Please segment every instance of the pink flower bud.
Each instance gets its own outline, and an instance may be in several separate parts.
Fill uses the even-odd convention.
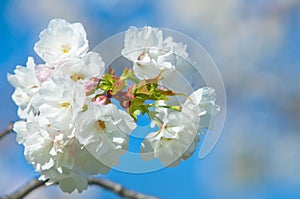
[[[85,94],[88,95],[92,94],[96,89],[99,83],[99,80],[101,80],[95,77],[90,78],[87,82],[86,82],[84,86],[85,88]]]
[[[95,98],[93,102],[96,104],[103,106],[104,105],[111,103],[110,99],[106,96],[99,96]]]

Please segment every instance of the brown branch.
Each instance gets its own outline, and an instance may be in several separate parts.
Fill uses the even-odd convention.
[[[121,185],[111,181],[105,179],[93,178],[88,178],[88,184],[91,185],[96,185],[101,187],[112,192],[113,192],[121,197],[133,199],[159,199],[156,197],[150,196],[130,190],[125,188]],[[23,198],[31,192],[43,186],[45,186],[45,181],[41,181],[36,179],[33,179],[32,181],[28,183],[12,194],[10,195],[4,196],[0,196],[0,199],[21,199]],[[12,123],[8,125],[7,129],[0,133],[0,142],[2,138],[8,134],[13,131],[13,123]]]
[[[91,185],[96,185],[113,192],[121,197],[133,199],[159,199],[156,197],[150,196],[130,190],[125,188],[121,185],[110,181],[108,180],[96,178],[88,178],[88,184]],[[33,179],[32,181],[27,184],[11,195],[0,197],[0,199],[21,199],[23,198],[31,192],[39,188],[40,187],[45,186],[45,181],[40,181],[36,179]]]
[[[12,132],[13,128],[13,123],[10,123],[7,128],[8,129],[6,129],[0,133],[0,142],[2,138],[11,132]]]
[[[36,179],[33,179],[32,181],[25,185],[17,191],[10,195],[6,196],[0,197],[0,199],[21,199],[25,197],[26,195],[38,188],[45,185],[45,181],[40,181]]]
[[[113,192],[121,197],[133,199],[159,199],[156,197],[150,196],[130,190],[125,188],[121,185],[108,180],[96,178],[89,178],[88,181],[89,185],[97,185],[103,187],[103,188]]]

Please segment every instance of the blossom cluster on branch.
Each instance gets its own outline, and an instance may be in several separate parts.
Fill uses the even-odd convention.
[[[45,63],[36,64],[33,58],[29,57],[26,66],[17,66],[13,74],[8,74],[8,80],[15,88],[12,98],[18,107],[18,115],[22,119],[14,124],[14,130],[17,134],[17,142],[25,146],[24,153],[27,160],[41,175],[40,180],[46,180],[48,185],[58,183],[63,192],[71,192],[76,189],[80,192],[88,187],[87,176],[100,173],[104,174],[109,172],[110,168],[118,164],[121,156],[127,151],[130,135],[135,128],[140,115],[148,115],[152,127],[159,129],[147,135],[141,145],[141,158],[146,161],[156,158],[165,166],[177,166],[181,160],[188,159],[193,153],[199,141],[199,132],[203,132],[212,127],[212,117],[221,109],[215,103],[216,98],[215,89],[208,87],[199,88],[189,95],[185,93],[178,93],[168,88],[168,79],[171,73],[177,70],[178,59],[184,59],[188,57],[186,44],[175,42],[172,37],[164,38],[161,30],[150,27],[145,27],[141,29],[131,27],[125,32],[124,47],[120,54],[133,63],[131,68],[125,68],[119,76],[112,67],[107,66],[97,52],[90,51],[84,28],[81,23],[70,23],[62,19],[53,19],[45,30],[40,33],[40,39],[33,48]],[[186,102],[175,104],[169,99],[184,96]]]

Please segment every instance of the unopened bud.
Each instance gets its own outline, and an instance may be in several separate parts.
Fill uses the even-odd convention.
[[[96,89],[99,83],[100,79],[96,78],[97,77],[93,77],[91,78],[86,82],[84,86],[85,90],[85,94],[88,95],[89,95],[95,92]]]

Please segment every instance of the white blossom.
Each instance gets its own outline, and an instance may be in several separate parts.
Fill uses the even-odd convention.
[[[74,122],[78,112],[82,111],[86,98],[85,100],[84,86],[76,83],[66,76],[61,74],[61,75],[53,77],[48,81],[47,81],[42,84],[38,94],[34,98],[32,101],[32,105],[44,119],[42,122],[53,125],[57,128],[62,129],[66,129],[70,128],[74,126]]]
[[[30,115],[27,121],[19,121],[14,124],[14,130],[17,134],[17,141],[25,147],[24,152],[25,156],[29,163],[33,164],[36,170],[41,173],[40,180],[48,180],[47,183],[49,185],[54,183],[58,183],[62,190],[70,193],[76,189],[80,192],[87,188],[87,183],[86,174],[96,174],[100,172],[104,173],[109,171],[109,168],[102,164],[91,155],[78,141],[73,135],[73,128],[66,130],[60,130],[51,125],[45,125],[40,122],[42,116],[36,116]]]
[[[176,85],[184,83],[178,77],[176,67],[180,62],[188,57],[186,44],[175,42],[172,37],[163,38],[162,31],[156,28],[146,27],[139,29],[132,27],[125,33],[124,48],[121,53],[124,57],[133,62],[133,70],[126,68],[119,77],[119,71],[109,70],[105,75],[105,64],[99,54],[92,51],[88,53],[88,43],[83,26],[79,23],[70,23],[61,19],[55,19],[49,22],[48,28],[41,32],[40,39],[35,45],[34,49],[46,63],[35,65],[33,58],[29,57],[26,66],[17,66],[14,75],[8,74],[8,80],[16,88],[12,97],[19,108],[18,114],[22,120],[15,123],[13,129],[17,134],[17,142],[24,146],[24,154],[27,160],[41,175],[39,179],[45,181],[47,185],[57,183],[64,192],[82,191],[88,187],[87,175],[100,174],[105,174],[114,166],[118,164],[122,155],[128,150],[129,135],[136,127],[137,114],[147,114],[152,120],[151,127],[158,125],[159,131],[150,133],[146,136],[141,146],[141,154],[144,161],[156,158],[165,166],[175,166],[192,155],[199,141],[199,131],[212,128],[212,117],[221,109],[215,103],[216,99],[215,92],[212,88],[205,87],[197,90],[190,95],[182,105],[173,104],[176,100],[162,100],[178,94],[171,86],[169,91],[160,86],[169,83]],[[120,110],[115,104],[116,100],[126,111]]]
[[[193,153],[200,139],[198,131],[202,131],[205,129],[211,129],[213,124],[212,119],[220,109],[218,105],[215,104],[216,97],[215,90],[209,87],[205,87],[197,90],[192,93],[182,106],[181,112],[170,112],[168,109],[159,107],[166,105],[164,101],[158,101],[156,111],[156,123],[158,123],[160,128],[159,131],[148,134],[141,146],[141,155],[144,160],[149,160],[156,158],[165,166],[175,166],[179,164],[181,159],[188,159]]]
[[[192,115],[186,115],[182,112],[172,112],[167,114],[166,114],[162,120],[162,125],[159,130],[159,131],[148,134],[144,140],[141,146],[141,155],[144,160],[150,160],[156,157],[164,166],[168,166],[170,167],[179,165],[181,159],[186,159],[190,157],[194,151],[196,146],[199,141],[199,137],[195,123],[191,122]]]
[[[47,29],[46,29],[40,33],[40,40],[35,44],[34,49],[39,56],[47,63],[51,65],[54,65],[59,62],[67,58],[82,57],[87,53],[88,49],[88,41],[86,37],[86,33],[81,23],[70,23],[62,19],[54,19],[50,21]]]
[[[104,164],[110,167],[114,165],[118,164],[121,155],[125,153],[128,147],[128,136],[136,126],[133,118],[123,111],[118,109],[114,104],[101,105],[90,103],[87,111],[82,112],[78,118],[76,135],[80,143],[84,145],[91,154],[97,159]]]
[[[190,95],[190,99],[185,100],[185,106],[190,108],[189,109],[191,110],[198,115],[199,119],[199,130],[204,129],[212,129],[213,127],[213,116],[214,116],[220,111],[220,107],[219,106],[215,104],[216,98],[216,93],[214,89],[209,87],[204,87],[195,91]]]
[[[177,56],[179,56],[181,58],[187,58],[188,56],[188,54],[186,50],[187,50],[187,45],[181,42],[178,42],[180,43],[174,41],[173,37],[169,36],[164,40],[163,45],[168,49]]]
[[[136,76],[141,79],[150,79],[156,77],[162,70],[167,69],[174,69],[174,66],[169,62],[165,61],[164,57],[168,56],[170,52],[166,49],[164,49],[162,31],[156,28],[148,27],[147,26],[140,30],[135,27],[130,27],[125,34],[124,44],[124,48],[122,51],[122,55],[129,60],[133,62],[133,69]]]
[[[47,180],[47,184],[58,183],[62,190],[66,192],[71,192],[76,189],[80,192],[87,188],[87,181],[86,176],[89,174],[96,174],[100,172],[104,173],[109,171],[109,167],[103,164],[91,155],[75,136],[75,122],[78,112],[82,112],[85,100],[84,86],[76,83],[67,76],[61,75],[52,77],[49,81],[43,82],[39,91],[33,99],[31,104],[38,110],[38,114],[30,114],[26,121],[20,121],[15,123],[14,129],[17,133],[17,141],[25,147],[24,151],[26,158],[35,168],[41,175],[40,179]]]
[[[89,79],[93,77],[95,77],[99,78],[103,75],[105,68],[105,64],[99,54],[95,52],[90,52],[81,58],[70,58],[63,61],[58,64],[55,72],[56,74],[63,73],[69,76],[73,81],[77,82],[78,80],[82,80],[85,82]]]
[[[8,80],[15,88],[15,90],[12,96],[12,98],[18,107],[18,116],[25,119],[30,111],[31,111],[30,102],[31,99],[39,90],[41,83],[37,78],[35,68],[36,66],[32,57],[28,57],[28,60],[26,64],[26,67],[20,66],[18,65],[14,71],[15,75],[9,74],[7,76]]]
[[[177,62],[178,58],[183,59],[188,57],[188,53],[186,51],[186,45],[182,43],[176,43],[171,36],[167,37],[164,41],[162,31],[156,28],[146,26],[145,28],[139,29],[135,27],[131,27],[126,31],[124,41],[124,48],[122,51],[122,55],[129,60],[133,62],[133,69],[136,76],[141,79],[148,79],[155,78],[161,71],[165,70],[170,71],[175,70],[175,63]]]

